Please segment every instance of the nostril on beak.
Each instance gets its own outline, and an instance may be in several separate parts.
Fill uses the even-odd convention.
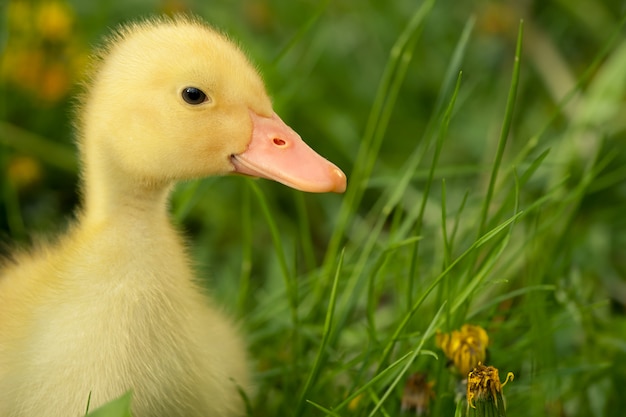
[[[284,147],[286,145],[286,141],[282,139],[278,138],[274,138],[273,141],[274,144],[279,147]]]

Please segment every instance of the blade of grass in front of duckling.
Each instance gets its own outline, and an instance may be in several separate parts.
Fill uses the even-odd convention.
[[[334,232],[331,237],[324,262],[325,268],[324,276],[330,277],[330,268],[335,264],[340,245],[353,213],[356,209],[364,192],[364,188],[371,174],[379,149],[408,66],[412,58],[412,52],[411,47],[415,44],[424,21],[434,4],[435,0],[428,0],[423,2],[413,15],[409,22],[392,47],[369,115],[362,141],[357,154],[353,170],[350,176],[353,186],[348,188],[342,202]]]
[[[243,401],[246,412],[246,417],[251,417],[255,414],[253,414],[253,409],[250,397],[249,396],[246,392],[244,388],[237,384],[236,388],[242,401]]]
[[[320,372],[323,365],[326,361],[327,353],[327,347],[332,331],[337,295],[337,290],[340,274],[342,268],[345,251],[344,249],[340,255],[331,290],[322,333],[322,339],[319,345],[318,351],[307,379],[305,383],[296,406],[296,411],[294,415],[300,416],[311,388],[317,381]]]
[[[85,416],[87,416],[89,412],[91,404],[92,391],[90,391],[88,395],[86,407],[85,414]]]
[[[132,395],[130,391],[116,399],[102,406],[86,415],[86,417],[132,417],[131,412],[131,403]]]

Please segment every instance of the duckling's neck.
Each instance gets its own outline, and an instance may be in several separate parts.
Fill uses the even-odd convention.
[[[151,182],[134,178],[118,170],[90,165],[86,165],[83,177],[83,214],[81,222],[84,226],[99,226],[112,223],[121,224],[126,224],[131,228],[138,225],[150,225],[156,229],[161,225],[169,226],[167,210],[167,202],[171,187],[171,182]]]

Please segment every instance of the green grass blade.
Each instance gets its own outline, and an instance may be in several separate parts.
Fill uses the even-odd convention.
[[[213,178],[209,178],[205,179],[191,181],[187,183],[181,184],[177,187],[171,200],[175,203],[173,209],[173,216],[177,223],[181,223],[189,214],[192,210],[201,200],[203,196],[213,183],[215,179]]]
[[[365,185],[369,178],[383,138],[405,74],[412,57],[412,51],[410,47],[415,43],[425,18],[433,7],[435,0],[428,0],[423,2],[413,15],[406,27],[391,49],[388,61],[384,70],[368,120],[362,142],[358,152],[350,179],[351,184],[348,188],[337,217],[337,224],[329,243],[324,264],[329,268],[334,265],[340,244],[351,217],[352,212],[358,205],[363,194]]]
[[[508,232],[502,238],[500,242],[495,249],[491,249],[486,255],[486,259],[482,263],[480,268],[473,276],[468,283],[463,286],[451,309],[452,314],[462,306],[467,307],[467,302],[473,293],[486,278],[495,266],[496,262],[498,261],[508,245],[512,235],[515,221],[511,221],[508,226]],[[512,219],[516,219],[519,212],[519,182],[517,176],[514,189],[514,211]]]
[[[505,301],[530,293],[538,291],[554,292],[557,288],[555,285],[549,284],[538,284],[517,289],[501,295],[491,298],[472,311],[468,316],[468,321],[476,317],[481,313]]]
[[[252,221],[253,215],[251,201],[251,191],[249,187],[244,187],[242,202],[242,254],[241,267],[239,279],[239,287],[237,304],[238,306],[238,311],[241,316],[245,315],[250,289],[250,281],[252,269],[253,247],[253,230]]]
[[[431,163],[428,176],[424,188],[423,195],[414,228],[416,236],[421,234],[423,218],[433,181],[436,168],[438,165],[439,159],[445,138],[446,138],[450,122],[460,87],[462,78],[462,72],[458,73],[456,85],[449,103],[443,116],[435,146],[434,154]],[[415,277],[418,263],[419,241],[415,245],[413,255],[411,262],[410,271],[409,287],[407,291],[407,306],[412,305],[413,295],[412,283],[415,281],[411,277]]]
[[[132,396],[130,391],[118,398],[87,414],[87,417],[132,417],[130,409]]]
[[[495,158],[493,163],[487,191],[482,208],[478,230],[478,236],[482,235],[486,225],[490,206],[492,200],[499,171],[510,130],[513,117],[519,81],[522,48],[523,28],[523,21],[520,21],[512,77],[509,93],[508,95],[504,118]]]
[[[340,274],[342,268],[345,251],[342,251],[340,256],[332,286],[323,329],[322,338],[319,348],[308,377],[301,392],[300,399],[297,404],[295,415],[300,415],[307,399],[310,389],[317,381],[319,374],[326,359],[327,353],[327,348],[333,328],[333,321],[335,310],[337,295],[337,290]]]
[[[380,381],[385,380],[389,375],[393,371],[400,365],[408,360],[412,356],[412,352],[408,352],[392,363],[388,366],[383,368],[376,372],[374,376],[370,379],[363,385],[357,389],[344,399],[344,400],[334,407],[334,411],[339,411],[345,407],[354,399],[368,390]]]
[[[272,65],[276,66],[294,46],[298,44],[306,34],[306,33],[310,31],[315,24],[320,18],[328,7],[330,0],[325,0],[320,2],[317,9],[311,16],[304,25],[300,26],[299,30],[296,33],[288,42],[279,52],[273,61]]]
[[[444,253],[443,260],[443,264],[444,268],[449,265],[450,261],[452,255],[451,244],[448,234],[447,225],[447,192],[446,183],[445,179],[442,179],[441,192],[442,195],[441,200],[441,228],[443,248]]]
[[[252,180],[247,180],[248,184],[256,196],[264,216],[267,222],[275,251],[283,277],[288,298],[294,327],[297,327],[298,320],[297,309],[297,287],[291,275],[286,258],[281,236],[266,199],[259,186]]]
[[[307,211],[305,198],[305,194],[301,192],[294,192],[295,197],[298,225],[300,241],[303,253],[305,266],[307,271],[313,270],[316,266],[316,259],[313,239],[313,235],[311,232],[311,223]]]
[[[14,148],[20,152],[34,156],[48,164],[69,172],[77,172],[78,168],[75,151],[71,148],[54,142],[50,140],[6,122],[0,120],[0,144]]]
[[[411,319],[419,309],[427,297],[432,291],[452,270],[459,263],[475,252],[475,250],[495,237],[503,230],[508,227],[519,218],[521,217],[524,212],[518,212],[518,213],[488,232],[483,236],[475,241],[471,246],[458,257],[434,279],[426,289],[422,293],[402,319],[386,345],[381,356],[380,365],[383,366],[388,359],[397,341]]]
[[[453,88],[456,79],[457,85],[461,72],[462,62],[466,54],[468,45],[476,20],[474,16],[470,16],[466,22],[460,37],[456,45],[445,73],[440,90],[433,107],[433,113],[436,117],[430,118],[427,126],[425,130],[425,137],[429,137],[433,131],[439,115],[445,103],[446,98],[453,94]]]
[[[426,340],[430,339],[439,325],[439,321],[442,313],[447,303],[443,303],[431,321],[427,329],[422,336],[418,345],[409,358],[399,373],[398,373],[381,398],[381,400],[370,413],[368,417],[373,417],[379,409],[381,405],[393,392],[400,381],[406,374],[409,368],[421,352]]]
[[[311,404],[311,405],[324,413],[328,416],[338,417],[342,417],[339,414],[332,410],[326,408],[317,403],[314,402],[310,400],[307,400],[307,403]]]
[[[5,178],[4,183],[3,192],[4,204],[5,202],[6,219],[7,225],[12,237],[17,241],[22,241],[28,238],[20,206],[20,202],[17,190],[8,178]]]

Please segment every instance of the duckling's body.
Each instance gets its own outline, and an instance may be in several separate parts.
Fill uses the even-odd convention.
[[[78,416],[84,413],[90,393],[92,408],[116,397],[130,389],[134,391],[133,406],[137,416],[229,416],[242,414],[242,403],[236,387],[249,388],[245,351],[242,342],[227,319],[213,307],[195,284],[181,241],[174,230],[142,211],[124,213],[129,217],[98,226],[77,227],[56,246],[18,260],[19,264],[4,271],[11,280],[2,280],[0,287],[1,322],[0,339],[3,343],[0,371],[0,416]]]
[[[168,219],[167,200],[171,187],[177,180],[235,172],[266,177],[309,191],[343,191],[346,177],[335,167],[315,154],[274,114],[260,78],[241,52],[225,38],[194,19],[158,20],[125,28],[109,44],[88,88],[79,119],[79,146],[83,163],[83,207],[70,231],[53,244],[45,244],[27,253],[18,253],[0,272],[0,417],[78,417],[84,414],[89,398],[92,409],[132,389],[134,417],[230,417],[244,414],[240,391],[250,387],[244,344],[231,322],[214,306],[195,281],[183,241]],[[198,102],[199,94],[190,86],[206,94],[206,100]]]

